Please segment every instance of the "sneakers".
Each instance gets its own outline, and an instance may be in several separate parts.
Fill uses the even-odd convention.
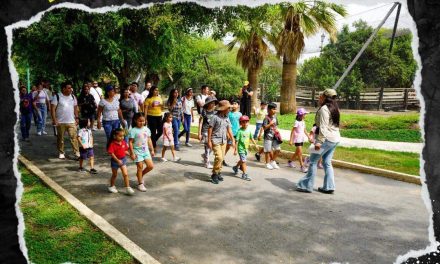
[[[273,170],[275,168],[270,164],[272,163],[266,163],[266,168],[270,170]]]
[[[296,167],[293,162],[294,161],[288,161],[288,165],[287,166],[291,168],[296,168]]]
[[[243,173],[241,177],[243,180],[251,181],[251,179],[247,174]]]
[[[163,162],[167,162],[168,160],[164,158],[161,158],[162,163]]]
[[[185,146],[190,147],[192,147],[192,144],[188,143],[185,143]]]
[[[213,167],[213,166],[210,162],[206,162],[205,165],[206,168],[208,169],[212,169]]]
[[[42,131],[43,136],[44,135],[46,135],[49,134],[45,131]]]
[[[125,187],[125,194],[130,195],[134,194],[134,190],[130,187]]]
[[[175,151],[180,151],[180,147],[179,146],[175,146]]]
[[[218,174],[218,179],[219,181],[223,181],[225,179],[220,175],[222,174]]]
[[[238,167],[237,166],[233,166],[232,169],[235,175],[239,174],[238,173]]]
[[[181,158],[179,157],[174,157],[173,160],[175,162],[177,162],[181,160]]]
[[[327,194],[333,194],[334,192],[334,190],[326,190],[320,187],[318,189],[319,192]]]
[[[223,166],[228,167],[230,166],[224,161],[223,160],[223,164],[222,162]]]
[[[218,175],[217,174],[213,174],[211,177],[211,182],[214,184],[218,184],[219,182]]]
[[[115,186],[109,186],[108,189],[109,192],[112,193],[118,193],[118,191]]]
[[[90,168],[90,173],[93,174],[97,174],[97,170],[93,168],[91,170]]]
[[[59,159],[65,159],[65,155],[62,153],[59,154]]]
[[[309,170],[304,166],[301,166],[300,171],[304,173],[305,173]]]
[[[138,190],[142,192],[146,192],[147,190],[143,183],[141,184],[139,184],[137,188]]]
[[[280,168],[277,163],[276,161],[273,161],[270,163],[271,165],[274,169],[279,169]]]
[[[42,135],[42,132],[37,132],[37,135],[40,136]]]
[[[86,172],[86,171],[83,167],[79,167],[78,172]]]
[[[255,153],[255,157],[258,162],[260,162],[261,156],[259,153]]]

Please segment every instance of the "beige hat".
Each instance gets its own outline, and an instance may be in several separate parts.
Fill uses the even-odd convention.
[[[327,97],[332,97],[337,96],[337,92],[333,89],[330,88],[326,89],[321,93]]]
[[[244,87],[245,86],[249,85],[249,81],[245,81],[244,83]]]
[[[216,108],[217,111],[223,111],[230,108],[231,106],[229,102],[230,101],[225,100],[221,100],[218,104]]]

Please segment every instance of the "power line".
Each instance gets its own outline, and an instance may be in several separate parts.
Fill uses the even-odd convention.
[[[378,7],[372,8],[358,13],[348,16],[335,20],[337,21],[344,20],[348,18],[360,15],[371,11],[374,10],[385,7],[386,6],[392,5],[395,3],[389,3]]]

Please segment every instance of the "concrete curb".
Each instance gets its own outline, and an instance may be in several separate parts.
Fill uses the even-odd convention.
[[[336,160],[332,159],[332,163],[335,167],[347,169],[350,169],[369,174],[371,174],[409,183],[421,185],[420,177],[403,173],[378,168],[344,161]],[[289,151],[282,150],[280,154],[280,158],[289,159],[293,154],[293,152]],[[257,150],[263,146],[258,145],[256,146],[250,145],[250,150]],[[198,139],[198,135],[194,133],[191,133],[191,138]],[[307,154],[303,156],[308,156]]]
[[[38,177],[48,186],[76,209],[93,224],[122,247],[138,261],[143,264],[161,264],[159,262],[137,245],[103,218],[97,214],[62,187],[46,175],[30,161],[19,154],[18,160],[30,171]]]

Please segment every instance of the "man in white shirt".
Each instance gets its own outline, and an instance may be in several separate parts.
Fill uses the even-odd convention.
[[[201,88],[201,94],[200,94],[196,96],[197,110],[198,114],[201,114],[201,109],[202,109],[206,99],[210,94],[210,90],[208,85],[202,85]]]
[[[138,94],[138,83],[136,82],[132,82],[130,86],[130,89],[131,93],[130,97],[136,102],[137,108],[136,110],[141,111],[142,111],[143,107],[144,99],[143,101],[142,96],[139,92]]]
[[[89,85],[90,94],[94,97],[96,105],[99,105],[100,100],[103,98],[103,93],[102,89],[98,86],[98,82],[94,81],[92,86],[90,82],[87,83],[88,87]],[[94,121],[96,118],[96,111],[94,117],[91,121],[90,127],[94,130],[96,129],[94,127],[93,129]]]
[[[70,82],[64,82],[62,85],[62,92],[60,93],[54,94],[53,99],[51,103],[51,114],[54,126],[56,126],[57,136],[57,146],[59,153],[59,159],[65,159],[64,146],[64,134],[66,130],[69,135],[71,144],[74,151],[75,156],[79,159],[79,150],[77,138],[78,112],[79,114],[78,109],[76,97],[72,93],[73,89]]]
[[[149,91],[152,86],[151,82],[147,81],[145,84],[145,88],[143,92],[141,93],[143,101],[145,101],[149,93]]]

